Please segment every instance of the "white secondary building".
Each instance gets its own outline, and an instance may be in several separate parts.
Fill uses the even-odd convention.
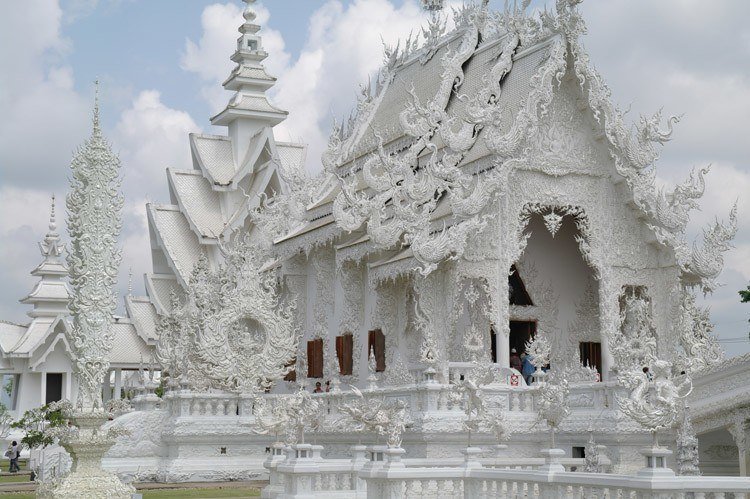
[[[67,282],[68,270],[65,261],[65,247],[57,231],[55,207],[53,198],[48,232],[39,246],[43,261],[30,273],[39,279],[30,293],[20,302],[34,307],[27,313],[31,320],[27,325],[0,321],[0,370],[3,390],[0,394],[0,400],[14,417],[19,417],[27,410],[63,399],[75,400],[77,388],[72,372],[70,348],[64,332],[70,325],[68,306],[70,296]],[[117,317],[113,325],[114,342],[111,354],[112,383],[105,391],[105,398],[122,396],[123,372],[134,372],[143,364],[150,362],[156,338],[152,335],[153,327],[149,330],[129,319]],[[126,296],[126,309],[138,308],[144,300],[132,296]]]

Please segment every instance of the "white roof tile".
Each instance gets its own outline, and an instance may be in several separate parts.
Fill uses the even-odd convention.
[[[132,323],[121,320],[112,324],[112,330],[114,337],[113,346],[110,355],[110,362],[113,364],[127,364],[138,365],[142,362],[147,364],[151,359],[153,349],[146,344],[136,331],[135,327]]]
[[[235,162],[231,142],[228,137],[222,136],[191,134],[190,138],[193,144],[193,148],[198,162],[213,181],[224,185],[229,183],[233,178],[235,171]]]
[[[149,295],[156,308],[157,313],[165,313],[171,311],[171,296],[172,290],[180,296],[183,294],[183,289],[175,277],[170,275],[158,274],[148,274],[146,278]]]
[[[303,168],[306,154],[306,146],[301,144],[281,143],[277,142],[276,145],[280,161],[285,170],[297,170]]]
[[[196,235],[192,230],[186,217],[180,212],[178,207],[173,205],[158,205],[148,204],[150,212],[158,236],[161,241],[167,257],[172,263],[176,271],[183,280],[187,282],[194,266],[198,260],[202,250]]]
[[[11,323],[10,322],[0,321],[0,349],[5,353],[9,352],[18,342],[26,331],[28,326]]]
[[[151,302],[148,297],[144,297],[126,296],[126,306],[129,315],[138,333],[144,341],[154,341],[158,340],[156,326],[159,318],[154,305]]]
[[[10,351],[13,355],[28,355],[46,338],[49,328],[56,320],[56,318],[35,318],[31,323],[23,336],[16,345],[13,346]]]
[[[173,170],[169,169],[170,180],[180,203],[184,209],[185,213],[203,237],[216,237],[224,230],[224,219],[221,209],[219,193],[213,190],[208,180],[203,177],[197,170]]]

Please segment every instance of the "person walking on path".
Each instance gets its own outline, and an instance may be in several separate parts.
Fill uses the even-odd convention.
[[[9,458],[10,462],[9,467],[9,473],[15,473],[21,470],[18,465],[18,459],[20,451],[18,445],[16,441],[12,441],[12,442],[5,454],[5,456]]]

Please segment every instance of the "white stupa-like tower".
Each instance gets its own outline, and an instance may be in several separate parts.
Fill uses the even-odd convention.
[[[171,201],[166,204],[149,203],[147,209],[154,271],[145,276],[148,299],[133,297],[127,299],[130,316],[144,328],[150,328],[156,321],[155,312],[163,313],[169,309],[170,292],[184,290],[194,265],[204,252],[213,265],[219,260],[217,243],[237,229],[253,230],[249,215],[259,204],[263,194],[270,198],[286,189],[277,168],[300,169],[305,162],[305,147],[301,144],[282,143],[275,140],[272,128],[287,118],[287,112],[277,108],[270,103],[266,93],[277,80],[268,74],[263,64],[268,54],[263,50],[260,26],[254,22],[256,15],[248,1],[235,52],[230,59],[237,64],[223,85],[228,90],[234,92],[224,109],[211,119],[211,124],[227,127],[227,135],[189,134],[189,142],[193,164],[182,168],[166,168]]]

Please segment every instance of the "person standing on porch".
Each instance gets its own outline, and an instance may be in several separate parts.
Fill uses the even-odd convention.
[[[514,369],[520,373],[522,369],[522,364],[521,359],[518,354],[516,349],[514,347],[512,350],[511,348],[510,363],[510,367]]]
[[[532,357],[528,354],[524,354],[522,362],[522,373],[525,381],[528,386],[533,382],[533,375],[536,369],[531,361]]]

